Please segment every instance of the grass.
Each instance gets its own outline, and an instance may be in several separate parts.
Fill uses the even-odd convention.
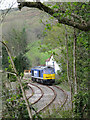
[[[64,80],[63,82],[63,80],[57,73],[55,76],[55,85],[58,85],[59,86],[66,91],[70,91],[70,88],[68,82]]]
[[[46,118],[50,119],[50,120],[54,118],[54,119],[57,118],[72,118],[72,111],[70,110],[64,110],[62,109],[61,111],[59,107],[57,108],[56,109],[54,105],[51,111],[49,108],[43,113],[41,113],[42,118]]]
[[[70,91],[70,88],[68,83],[67,82],[63,82],[58,85],[59,86],[66,91]]]

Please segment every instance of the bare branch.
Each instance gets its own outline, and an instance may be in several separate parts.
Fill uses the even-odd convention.
[[[1,5],[2,0],[0,2]]]
[[[85,21],[85,20],[82,19],[82,16],[79,16],[73,13],[71,13],[71,17],[72,15],[75,19],[76,18],[82,22],[80,23],[87,25]]]
[[[10,7],[10,9],[9,7],[4,15],[2,15],[2,17],[1,24],[3,22],[5,17],[11,9],[16,3],[17,2],[13,3]]]
[[[31,110],[29,106],[29,102],[28,101],[24,90],[22,85],[21,80],[18,75],[17,71],[14,64],[10,51],[8,47],[4,41],[0,41],[6,48],[7,51],[11,61],[12,67],[13,65],[14,72],[16,75],[16,76],[21,88],[24,100],[25,100],[28,112],[30,119],[32,120],[32,115]]]

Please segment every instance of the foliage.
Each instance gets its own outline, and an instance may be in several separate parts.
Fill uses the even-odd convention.
[[[27,41],[26,28],[24,27],[20,29],[14,28],[13,27],[8,31],[9,37],[8,35],[6,39],[7,41],[7,46],[9,47],[12,54],[13,57],[14,55],[14,57],[19,55],[21,52],[21,54],[25,54],[28,50],[27,49],[27,43],[26,39]]]
[[[88,65],[89,61],[88,54],[89,42],[88,44],[89,38],[89,33],[81,32],[80,32],[77,38],[77,73],[78,89],[78,95],[77,93],[74,97],[74,103],[75,107],[74,109],[75,117],[79,117],[81,118],[88,117],[88,112],[89,110],[88,105],[88,101],[89,97],[87,96],[89,96],[88,89]]]
[[[25,103],[22,97],[22,93],[18,84],[16,87],[16,89],[10,89],[13,87],[10,85],[12,87],[6,87],[6,84],[7,82],[5,77],[3,77],[3,93],[2,91],[3,97],[2,96],[3,102],[3,112],[2,116],[3,114],[2,118],[5,119],[6,118],[10,119],[15,118],[20,120],[25,119],[29,119],[28,113],[26,107]],[[10,82],[9,84],[11,84]],[[8,80],[9,82],[9,79]]]
[[[23,82],[22,84],[24,89],[24,90],[29,89],[28,85],[26,85],[28,84]]]
[[[61,75],[56,74],[55,77],[55,85],[60,84],[62,81],[61,77],[59,76]]]
[[[12,83],[8,78],[7,80],[4,74],[3,75],[3,84],[2,82],[3,88],[2,96],[3,104],[3,110],[2,108],[3,112],[2,115],[2,119],[13,119],[11,118],[16,119],[22,120],[26,119],[24,120],[28,120],[30,119],[28,113],[26,105],[24,100],[23,99],[22,92],[18,83],[16,82],[14,82],[14,86],[15,85],[14,87],[11,83]],[[24,81],[22,84],[22,85],[24,89],[25,90],[29,89],[27,85],[27,81]],[[35,115],[37,114],[33,115],[33,119],[42,119],[39,114]],[[32,110],[36,111],[34,107],[30,106]]]
[[[89,32],[84,32],[77,30],[76,31],[76,38],[77,36],[76,45],[76,63],[75,65],[76,69],[76,73],[78,89],[78,93],[74,99],[75,100],[74,102],[75,116],[73,117],[77,117],[79,118],[84,117],[82,118],[88,117],[87,112],[88,114],[88,107],[84,109],[86,110],[84,112],[83,109],[85,106],[86,105],[87,107],[88,93],[88,73],[88,66],[89,60],[88,56],[89,42]],[[62,69],[61,73],[59,73],[59,78],[60,76],[59,80],[56,75],[56,83],[63,82],[63,81],[67,81],[67,67],[66,63],[67,57],[66,51],[65,34],[65,28],[61,25],[60,24],[59,29],[55,24],[53,27],[53,24],[49,30],[49,28],[45,29],[47,31],[47,35],[44,39],[44,40],[41,45],[41,51],[46,52],[44,51],[48,51],[48,53],[53,54],[54,57],[57,62],[61,64],[60,65]],[[67,45],[68,49],[69,71],[69,75],[70,79],[73,84],[72,85],[73,90],[72,91],[73,96],[74,94],[74,87],[75,89],[74,82],[74,78],[73,73],[74,75],[73,68],[73,57],[74,57],[73,53],[73,49],[74,31],[71,27],[66,26],[67,32],[67,37],[68,41]],[[64,17],[69,16],[69,15],[72,11],[76,11],[74,12],[77,13],[76,8],[77,6],[77,10],[79,10],[79,14],[81,14],[81,15],[85,12],[84,9],[85,6],[86,8],[85,10],[88,11],[88,7],[86,4],[76,3],[72,3],[72,8],[68,8],[70,7],[71,3],[69,3],[67,4],[64,5],[66,6],[60,5],[59,7],[64,8],[65,6],[68,7],[67,11],[65,13],[61,14],[61,18],[63,15]],[[85,16],[83,15],[83,19],[87,21],[88,21],[87,18],[84,18],[87,14],[88,17],[88,13],[87,12]],[[54,6],[54,10],[55,9],[59,8],[56,6]],[[81,7],[82,9],[81,11],[80,9]],[[76,19],[73,20],[77,21]],[[57,5],[59,5],[58,2]],[[56,15],[58,16],[59,15],[55,14]],[[82,92],[82,93],[79,92],[83,91]],[[69,10],[71,9],[71,11]],[[80,106],[81,104],[81,108]],[[67,16],[64,16],[65,15]]]
[[[6,67],[5,70],[7,72],[12,72],[13,74],[13,69],[10,58],[9,59],[9,55],[8,58],[6,55],[8,66],[4,66]],[[17,79],[15,75],[7,73],[7,78],[10,79],[10,82],[15,82]],[[14,57],[11,58],[14,59]],[[3,64],[5,65],[4,62]]]
[[[8,45],[10,49],[10,50],[13,54],[11,55],[16,56],[17,56],[19,52],[19,50],[17,49],[20,49],[22,47],[23,50],[24,46],[26,46],[26,45],[36,41],[40,39],[43,39],[42,35],[42,31],[44,28],[42,24],[40,22],[40,18],[46,19],[47,18],[49,17],[46,15],[45,14],[44,18],[42,17],[43,15],[43,13],[35,9],[28,10],[30,9],[26,8],[21,11],[17,10],[18,11],[14,11],[14,10],[7,14],[9,15],[5,16],[5,20],[3,22],[3,30],[2,32],[4,39],[8,41]],[[26,43],[24,42],[23,44],[23,38],[24,40],[25,38]],[[21,39],[20,41],[16,39]],[[17,47],[21,45],[21,47],[19,47],[19,48]],[[27,52],[29,48],[30,49],[29,47],[27,50]],[[20,38],[19,36],[20,34]],[[14,41],[15,39],[15,43]],[[24,38],[23,37],[24,35]]]
[[[57,3],[51,2],[48,6],[48,3],[34,2],[19,2],[18,7],[21,10],[24,6],[29,7],[31,7],[34,6],[32,7],[37,8],[47,13],[57,19],[59,23],[74,27],[74,28],[78,28],[80,30],[84,31],[88,31],[90,30],[89,17],[89,2],[84,3],[86,2],[81,3],[83,2],[77,2],[71,3],[73,2],[66,3],[68,2],[64,3],[66,2],[55,2]],[[50,24],[48,28],[51,29]],[[84,9],[85,8],[87,9]]]
[[[81,91],[79,91],[79,93],[74,96],[74,101],[73,101],[75,106],[74,110],[75,116],[76,119],[77,117],[80,118],[86,117],[88,112],[88,100],[89,98],[88,93],[85,93]]]
[[[42,113],[43,118],[47,119],[45,118],[47,118],[51,120],[52,119],[57,119],[68,118],[72,118],[72,111],[70,110],[64,110],[62,109],[61,111],[59,107],[57,107],[57,110],[53,104],[52,112],[50,112],[50,109],[47,109],[45,113]]]
[[[15,57],[14,61],[16,68],[16,69],[18,72],[20,76],[20,73],[23,73],[25,69],[29,69],[30,65],[30,63],[27,57],[25,56],[21,53],[16,57]]]
[[[24,54],[28,51],[27,46],[26,38],[27,40],[26,33],[26,29],[24,28],[23,27],[21,31],[16,29],[12,29],[12,31],[8,34],[12,34],[9,36],[8,44],[7,42],[8,47],[12,48],[11,50],[13,57],[14,55],[13,59],[17,70],[19,74],[23,73],[24,71],[24,69],[29,69],[30,65],[30,61],[28,59]],[[9,58],[8,59],[8,55],[4,47],[3,48],[3,64],[4,68],[8,68],[7,70],[10,72],[14,71],[12,69],[12,67],[11,62]],[[10,76],[12,76],[11,80],[13,78],[14,80],[15,76],[11,75],[10,74],[9,77],[10,79]]]
[[[31,62],[31,65],[32,67],[40,65],[44,65],[45,64],[45,60],[48,58],[49,58],[50,55],[46,52],[44,52],[44,53],[40,51],[40,42],[41,44],[40,40],[35,42],[34,42],[28,45],[28,48],[31,48],[30,51],[27,52],[26,55]]]
[[[45,44],[47,49],[45,50],[48,51],[52,49],[54,49],[60,47],[60,43],[62,47],[64,46],[65,42],[63,39],[65,39],[64,32],[64,28],[63,30],[64,26],[62,25],[59,27],[55,25],[53,25],[51,30],[48,31],[47,29],[47,35],[42,42],[42,50],[43,48],[43,44]],[[47,24],[46,23],[46,25],[47,25]]]
[[[66,60],[66,49],[65,34],[65,29],[64,25],[58,24],[57,23],[54,25],[52,25],[52,29],[48,31],[47,29],[47,35],[41,43],[40,46],[40,51],[46,53],[44,52],[49,52],[47,53],[51,55],[53,54],[55,61],[59,64],[60,64],[61,71],[59,75],[58,73],[59,77],[59,80],[56,76],[56,81],[59,82],[57,83],[62,82],[67,80],[67,75]],[[68,44],[69,54],[70,52],[69,56],[70,64],[71,67],[70,68],[72,71],[72,65],[73,61],[72,63],[73,56],[72,53],[73,55],[72,46],[73,45],[72,42],[73,38],[72,37],[72,29],[68,27],[67,28],[69,41]]]
[[[88,57],[89,53],[88,55],[89,43],[89,33],[87,33],[83,32],[79,34],[77,40],[77,44],[78,42],[77,47],[77,67],[78,65],[77,69],[77,73],[78,85],[79,85],[78,88],[79,90],[83,90],[83,88],[86,92],[85,88],[86,90],[88,87],[88,83],[87,85],[88,81],[88,72],[89,68],[88,70],[89,58],[88,59],[89,55]]]

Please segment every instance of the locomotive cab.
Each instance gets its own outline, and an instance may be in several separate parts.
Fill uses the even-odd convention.
[[[46,67],[43,71],[43,79],[44,83],[50,84],[48,83],[54,83],[55,81],[55,69],[51,67]]]

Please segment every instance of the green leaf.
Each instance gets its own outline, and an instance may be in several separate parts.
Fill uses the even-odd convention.
[[[58,10],[59,6],[58,5],[54,5],[52,8],[52,9],[57,8]]]
[[[53,52],[53,55],[55,55],[55,52]]]
[[[82,4],[82,9],[86,8],[85,7],[85,3],[83,6]]]

